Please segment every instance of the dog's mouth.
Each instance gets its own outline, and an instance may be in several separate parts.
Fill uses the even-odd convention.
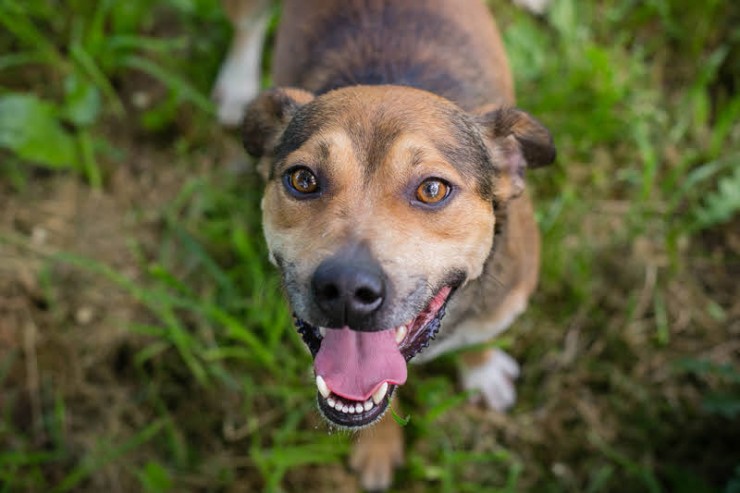
[[[314,370],[316,377],[318,407],[324,416],[336,426],[347,428],[358,428],[372,424],[382,416],[388,407],[395,388],[405,383],[407,374],[406,363],[425,348],[436,335],[440,327],[447,303],[454,290],[453,286],[444,286],[430,300],[425,308],[412,320],[400,326],[374,332],[355,331],[348,327],[337,329],[326,329],[313,326],[296,317],[295,321],[298,331],[314,357]]]

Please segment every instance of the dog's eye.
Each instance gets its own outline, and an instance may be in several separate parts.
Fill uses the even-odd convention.
[[[438,204],[448,196],[450,192],[450,186],[441,179],[431,178],[423,181],[418,187],[416,191],[416,197],[420,202],[431,205]]]
[[[314,194],[319,191],[319,186],[317,177],[310,169],[301,166],[289,170],[285,175],[285,183],[293,194],[308,195]]]

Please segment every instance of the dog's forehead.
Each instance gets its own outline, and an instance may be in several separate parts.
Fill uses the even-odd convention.
[[[481,195],[488,197],[491,193],[492,164],[481,135],[470,116],[448,101],[426,92],[410,88],[382,87],[356,87],[331,92],[317,98],[300,109],[282,135],[275,152],[276,162],[280,162],[310,141],[322,143],[315,149],[328,154],[329,148],[337,145],[350,146],[366,177],[370,177],[380,169],[390,151],[405,147],[412,155],[415,150],[419,156],[440,156],[463,176],[476,182]],[[323,137],[328,135],[346,135],[341,139]]]

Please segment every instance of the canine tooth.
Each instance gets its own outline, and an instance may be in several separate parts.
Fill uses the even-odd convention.
[[[343,405],[341,409],[342,412],[347,413],[348,413],[349,409],[347,405]]]
[[[329,407],[334,408],[336,404],[336,402],[333,398],[329,397],[326,401],[329,406]]]
[[[385,396],[388,389],[388,384],[389,383],[385,382],[373,393],[372,398],[373,401],[376,405],[380,403]]]
[[[359,414],[360,413],[363,411],[363,404],[359,403],[358,402],[355,406],[355,412]]]
[[[331,392],[324,380],[321,376],[316,376],[316,385],[320,393],[325,399],[328,398]]]
[[[365,411],[369,411],[374,405],[373,401],[370,399],[369,399],[364,403],[364,407],[363,405]]]
[[[355,414],[355,412],[356,410],[354,405],[353,404],[349,404],[348,407],[348,411],[346,411],[350,414]]]
[[[325,337],[327,328],[323,327],[319,327],[320,336]]]
[[[395,339],[398,345],[399,344],[404,340],[408,331],[406,325],[401,325],[396,331]]]

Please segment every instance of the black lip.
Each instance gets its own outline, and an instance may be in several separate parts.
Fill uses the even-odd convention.
[[[446,307],[448,302],[454,291],[454,289],[436,313],[433,319],[418,330],[418,332],[407,346],[402,349],[402,353],[407,363],[415,356],[426,348],[436,337],[441,326],[441,322],[446,312]]]
[[[320,348],[321,342],[323,338],[318,328],[306,322],[299,318],[294,313],[294,322],[298,332],[314,358],[317,354]]]

